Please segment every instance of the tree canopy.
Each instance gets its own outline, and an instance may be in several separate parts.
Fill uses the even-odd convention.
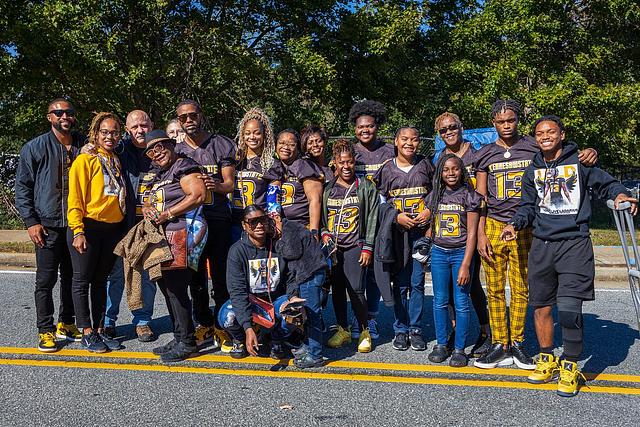
[[[400,124],[415,124],[431,137],[434,117],[447,110],[458,113],[467,128],[490,126],[490,104],[498,98],[515,98],[523,104],[525,127],[541,114],[554,113],[566,120],[569,137],[581,145],[597,148],[604,163],[637,163],[640,158],[640,4],[635,0],[435,0],[429,1],[239,0],[184,1],[180,0],[68,0],[14,1],[0,3],[0,138],[3,150],[15,150],[27,140],[46,129],[44,114],[48,100],[63,95],[69,97],[78,110],[80,122],[85,126],[94,111],[110,110],[123,116],[135,107],[148,111],[159,126],[174,116],[174,107],[182,98],[198,99],[213,129],[232,136],[243,112],[255,105],[267,109],[277,128],[300,127],[311,122],[325,125],[333,135],[349,132],[347,113],[353,102],[364,98],[380,100],[388,107],[390,119],[384,131],[391,133]]]

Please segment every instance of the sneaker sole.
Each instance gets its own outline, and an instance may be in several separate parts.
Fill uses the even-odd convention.
[[[554,382],[552,381],[557,380],[557,377],[551,377],[551,378],[544,380],[538,380],[527,378],[527,382],[531,384],[539,385]]]
[[[565,392],[557,391],[557,395],[563,397],[574,397],[578,394],[578,390],[577,390],[573,393],[569,393]]]
[[[37,349],[41,352],[48,353],[58,351],[58,349],[57,347],[49,348],[39,347],[38,345]]]
[[[73,342],[80,342],[82,338],[83,337],[78,338],[74,338],[69,336],[56,333],[55,337],[58,339]]]
[[[417,351],[424,351],[426,350],[426,346],[423,348],[416,347],[412,345],[410,346],[412,350]]]
[[[406,347],[399,347],[393,346],[394,349],[398,351],[404,351],[408,350],[409,347],[408,346]]]
[[[528,364],[520,362],[516,357],[513,357],[513,363],[519,368],[525,370],[535,370],[536,366],[535,364]]]
[[[93,350],[86,348],[84,349],[87,351],[93,353],[97,353],[102,354],[100,353],[105,353],[109,350],[108,349],[100,350]]]
[[[513,364],[513,359],[512,357],[508,357],[506,358],[501,360],[497,362],[491,363],[482,363],[477,360],[474,362],[474,366],[483,369],[492,369],[497,367],[501,367],[510,366]]]

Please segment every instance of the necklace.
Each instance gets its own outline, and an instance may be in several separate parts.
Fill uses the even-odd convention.
[[[508,159],[512,157],[512,155],[510,152],[510,147],[500,140],[498,140],[497,139],[496,144],[500,146],[506,150],[503,156],[506,159]]]
[[[462,158],[462,157],[468,150],[471,144],[469,143],[464,143],[464,141],[457,153],[451,150],[447,147],[446,150],[447,153],[455,154],[457,157]]]

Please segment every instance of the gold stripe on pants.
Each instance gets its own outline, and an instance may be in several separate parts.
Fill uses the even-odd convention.
[[[528,299],[527,270],[528,262],[528,253],[531,245],[532,237],[530,228],[519,231],[515,240],[507,242],[503,241],[498,237],[506,224],[488,217],[486,219],[485,232],[493,248],[493,260],[489,262],[483,258],[482,263],[486,276],[487,295],[493,343],[507,344],[511,341],[523,341]],[[511,292],[509,311],[510,336],[507,325],[506,300],[505,292],[507,275],[508,275]]]

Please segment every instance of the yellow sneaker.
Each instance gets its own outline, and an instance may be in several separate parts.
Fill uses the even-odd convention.
[[[328,347],[333,348],[339,348],[347,344],[351,343],[351,334],[349,330],[346,330],[339,325],[337,330],[331,338],[327,342]]]
[[[560,375],[558,383],[557,394],[563,397],[573,397],[578,393],[579,387],[580,377],[585,380],[587,380],[577,368],[577,364],[574,362],[563,360],[560,363]]]
[[[213,326],[208,327],[200,325],[198,325],[194,333],[196,341],[196,345],[200,346],[208,342],[213,341],[215,327]]]
[[[536,365],[535,370],[528,376],[527,381],[533,384],[541,384],[550,382],[555,378],[557,378],[559,367],[558,362],[558,358],[551,354],[545,353],[540,353]]]
[[[57,325],[56,334],[55,334],[58,339],[64,339],[75,342],[80,342],[82,338],[82,334],[76,326],[75,324],[66,324],[60,321]]]
[[[367,353],[371,351],[372,349],[372,339],[370,334],[370,330],[368,328],[361,331],[359,338],[358,345],[358,352],[363,353]]]
[[[221,352],[226,353],[230,353],[233,348],[233,343],[227,332],[223,329],[214,328],[214,346],[219,347]]]
[[[38,350],[42,352],[54,352],[58,350],[54,334],[53,332],[47,332],[45,333],[40,333],[39,336]]]

